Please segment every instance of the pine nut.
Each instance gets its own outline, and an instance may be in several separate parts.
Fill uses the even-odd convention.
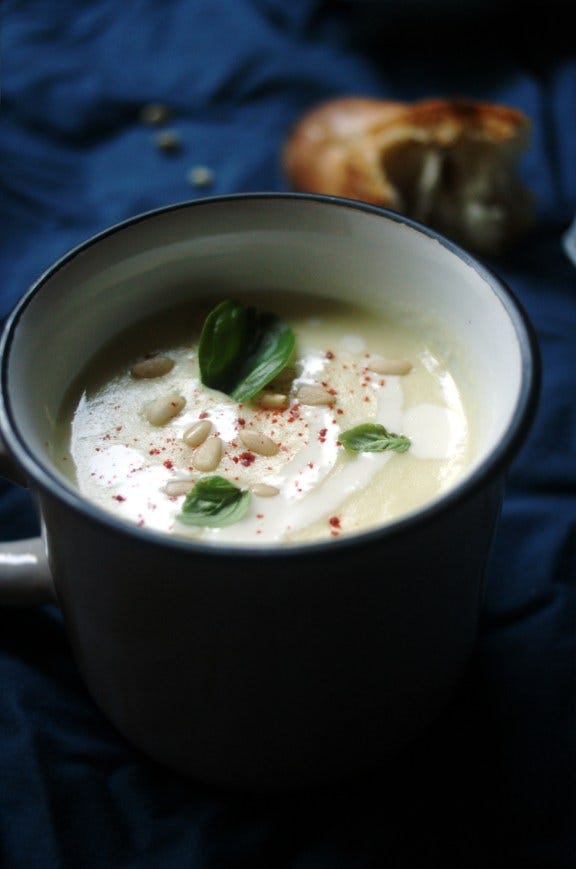
[[[194,486],[194,480],[183,480],[171,480],[166,483],[163,491],[168,495],[172,497],[176,497],[188,494]]]
[[[274,486],[262,483],[258,483],[253,486],[251,491],[254,495],[262,497],[273,497],[279,493],[279,489]]]
[[[187,445],[194,448],[199,446],[206,440],[212,429],[212,423],[208,420],[199,420],[186,430],[182,438]]]
[[[174,360],[166,356],[161,355],[157,355],[137,362],[130,369],[132,376],[138,379],[151,378],[162,376],[172,370],[174,366]]]
[[[402,359],[389,359],[381,357],[377,357],[369,360],[367,366],[370,370],[383,375],[407,375],[412,369],[412,365],[410,361]]]
[[[223,445],[222,440],[218,437],[213,437],[204,441],[200,446],[195,449],[192,459],[192,463],[195,468],[200,471],[213,471],[218,465],[222,457],[223,449]]]
[[[286,409],[289,404],[289,399],[287,395],[280,393],[264,392],[256,397],[256,403],[263,409],[277,410]]]
[[[279,446],[270,438],[262,433],[250,431],[241,431],[239,438],[247,449],[260,455],[265,456],[272,456],[277,454],[279,450]]]
[[[176,393],[172,393],[157,398],[148,405],[146,409],[146,416],[149,422],[155,426],[163,426],[178,414],[179,414],[186,404],[184,397]]]
[[[332,405],[336,399],[325,389],[322,386],[314,384],[310,385],[304,383],[298,390],[296,398],[301,404],[313,406]]]

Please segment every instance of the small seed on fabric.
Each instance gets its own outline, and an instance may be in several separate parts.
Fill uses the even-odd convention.
[[[170,112],[167,106],[159,103],[149,103],[143,107],[140,116],[143,123],[152,126],[158,125],[163,123],[170,117]]]
[[[154,135],[154,143],[158,149],[167,152],[173,152],[177,151],[181,148],[182,142],[180,134],[174,130],[162,130]]]
[[[213,184],[214,178],[214,172],[208,167],[199,165],[191,168],[188,173],[187,177],[190,184],[197,187],[207,187]]]

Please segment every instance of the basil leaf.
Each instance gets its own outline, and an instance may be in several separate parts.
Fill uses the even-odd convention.
[[[222,477],[215,475],[200,479],[186,497],[181,512],[176,518],[187,525],[222,527],[235,523],[245,516],[250,505],[251,497],[249,492],[241,490]]]
[[[390,450],[400,453],[406,452],[411,444],[410,439],[405,436],[388,432],[383,425],[367,423],[359,425],[340,434],[339,439],[347,450],[355,452],[380,452]]]
[[[215,307],[206,318],[201,334],[198,354],[202,384],[228,394],[237,401],[246,401],[252,398],[268,383],[278,375],[290,360],[295,346],[294,332],[274,314],[261,312],[252,307],[244,307],[232,300],[228,300]]]
[[[244,354],[246,345],[250,340],[251,327],[249,309],[244,308],[233,301],[229,300],[221,303],[208,314],[201,332],[198,354],[201,378],[205,385],[224,392],[228,392],[237,372],[239,358]]]
[[[262,314],[258,325],[259,333],[255,348],[246,359],[242,367],[239,379],[231,394],[236,401],[247,401],[253,397],[286,367],[292,356],[295,345],[295,336],[291,329],[272,314]]]

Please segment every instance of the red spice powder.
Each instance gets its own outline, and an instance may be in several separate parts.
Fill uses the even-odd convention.
[[[341,526],[341,522],[339,517],[337,516],[331,516],[329,520],[329,524],[334,528],[339,529]]]
[[[331,360],[335,358],[335,354],[331,350],[327,350],[325,354],[325,356],[326,358]]]
[[[118,494],[111,497],[115,500],[119,502],[123,502],[127,499],[123,496]]]
[[[209,417],[209,413],[204,411],[199,414],[199,419],[205,419]]]
[[[163,464],[167,469],[172,469],[173,467],[173,462],[170,460],[168,459],[164,461]]]
[[[246,452],[241,453],[239,457],[239,461],[243,466],[248,467],[256,460],[256,455],[248,451],[244,451]]]

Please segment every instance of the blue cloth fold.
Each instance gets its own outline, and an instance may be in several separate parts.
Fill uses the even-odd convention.
[[[306,869],[517,867],[564,869],[576,865],[575,831],[576,715],[576,270],[564,253],[561,238],[576,211],[576,51],[570,47],[561,3],[551,3],[544,21],[511,3],[498,19],[497,4],[472,4],[468,15],[458,14],[454,4],[403,4],[265,0],[131,0],[125,4],[109,0],[5,0],[2,12],[3,65],[0,128],[0,315],[3,319],[32,282],[67,250],[118,221],[158,206],[212,194],[287,189],[279,157],[285,137],[300,113],[328,96],[356,94],[406,100],[457,94],[518,106],[532,119],[533,136],[521,168],[537,204],[534,232],[507,255],[486,263],[506,280],[533,321],[543,358],[543,390],[533,430],[510,470],[502,516],[488,572],[484,610],[474,659],[458,695],[433,728],[401,757],[384,780],[376,776],[322,790],[264,798],[219,792],[162,770],[124,742],[93,705],[74,667],[57,608],[0,609],[0,867],[8,869],[157,869],[167,867]],[[39,526],[29,493],[1,483],[0,532],[3,540],[32,536]],[[143,110],[153,103],[167,107],[170,116],[156,128],[143,120]],[[175,132],[179,147],[162,150],[154,139],[160,129]],[[191,170],[209,169],[203,184]]]

